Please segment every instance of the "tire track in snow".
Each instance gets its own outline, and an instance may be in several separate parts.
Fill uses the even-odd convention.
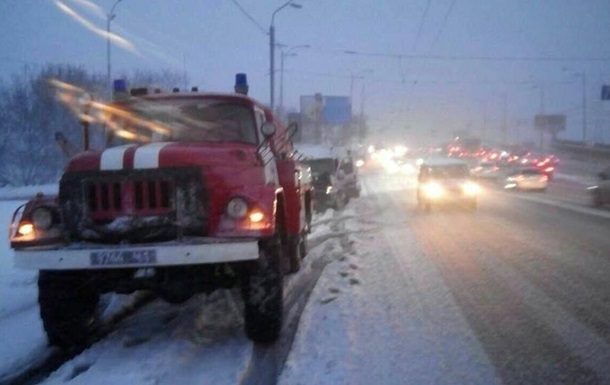
[[[523,261],[542,257],[551,253],[560,254],[560,249],[551,249],[544,253],[537,252],[513,234],[530,231],[539,236],[535,229],[520,226],[515,228],[513,223],[490,217],[483,212],[476,216],[451,217],[445,213],[435,213],[431,217],[423,218],[416,230],[419,238],[430,257],[434,259],[452,292],[495,365],[503,381],[507,384],[533,383],[574,384],[600,383],[600,375],[605,375],[595,363],[582,356],[556,325],[560,321],[536,305],[545,301],[557,307],[556,301],[545,298],[526,298],[523,294],[525,285],[528,289],[544,282],[553,282],[542,286],[549,290],[549,284],[557,288],[556,276],[552,273],[538,276],[533,272],[526,274],[533,266]],[[518,269],[502,267],[517,261],[522,267]],[[563,288],[563,304],[573,294]],[[547,268],[554,269],[554,265],[547,262]],[[515,283],[515,277],[519,277],[522,284]],[[513,210],[509,218],[519,215]],[[594,340],[589,338],[591,346],[595,346]]]

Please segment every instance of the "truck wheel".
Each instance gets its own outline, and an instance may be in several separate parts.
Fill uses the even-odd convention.
[[[259,242],[259,258],[251,271],[246,274],[242,287],[242,294],[244,302],[244,308],[245,330],[246,334],[253,342],[265,344],[275,342],[278,338],[281,330],[283,317],[283,282],[281,270],[281,245],[278,236],[272,239]]]
[[[312,209],[308,210],[306,217],[306,227],[305,232],[306,234],[310,234],[312,231],[312,215],[311,210]]]
[[[85,345],[96,326],[97,307],[100,295],[89,283],[88,273],[77,271],[40,271],[38,280],[39,294],[38,298],[41,318],[50,344],[62,348],[67,348]]]
[[[302,257],[301,254],[301,245],[303,241],[303,232],[301,235],[293,236],[289,237],[287,249],[287,267],[286,271],[289,275],[297,272],[300,270]]]
[[[301,236],[301,241],[299,245],[299,251],[300,259],[304,259],[307,254],[307,232],[303,232]]]

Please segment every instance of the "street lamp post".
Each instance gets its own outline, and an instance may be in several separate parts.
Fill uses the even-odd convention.
[[[362,80],[361,88],[360,111],[359,137],[363,137],[365,132],[364,112],[365,108],[365,74],[369,74],[375,71],[371,69],[365,69],[361,71],[360,75],[356,76],[352,73],[351,79],[350,90],[350,102],[353,106],[352,100],[353,94],[353,83],[355,78]]]
[[[544,83],[540,83],[539,85],[534,85],[533,89],[534,88],[539,88],[540,92],[539,96],[540,100],[539,115],[542,116],[545,114],[544,99],[545,92]],[[544,148],[544,138],[545,128],[543,127],[537,127],[539,130],[539,146],[541,149]]]
[[[111,67],[111,54],[110,29],[111,21],[117,16],[114,12],[116,6],[123,0],[116,0],[116,1],[111,8],[110,12],[107,15],[107,82],[109,86],[110,93],[112,92]]]
[[[503,144],[508,144],[508,135],[507,114],[507,96],[506,92],[502,92],[503,107],[503,111],[502,128]]]
[[[580,74],[579,74],[582,78],[582,111],[583,109],[582,116],[582,123],[583,127],[582,134],[582,141],[586,143],[587,137],[587,110],[586,106],[587,102],[586,95],[586,75],[584,71]]]
[[[297,54],[292,52],[300,48],[309,48],[309,45],[297,45],[299,46],[294,46],[285,51],[281,50],[281,56],[280,79],[280,93],[279,108],[280,112],[283,112],[283,106],[284,108],[283,101],[284,79],[284,61],[286,57],[297,56]]]
[[[276,9],[272,14],[271,22],[269,31],[270,41],[270,107],[273,111],[274,107],[274,104],[275,68],[274,60],[275,56],[275,33],[274,20],[276,13],[288,6],[298,9],[302,8],[302,6],[292,2],[295,0],[289,0],[281,6]]]
[[[580,72],[573,72],[573,76],[581,77],[582,81],[582,140],[584,144],[587,140],[587,109],[586,86],[586,71]],[[563,68],[564,71],[571,71],[567,68]]]

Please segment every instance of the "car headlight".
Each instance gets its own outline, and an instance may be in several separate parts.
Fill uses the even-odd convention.
[[[468,182],[463,185],[463,190],[466,195],[476,195],[480,194],[481,190],[480,186],[477,184],[472,182]]]
[[[49,208],[45,207],[39,207],[34,210],[31,215],[31,219],[32,223],[35,227],[43,230],[47,230],[51,228],[53,224],[53,212]]]
[[[232,199],[227,203],[226,210],[226,214],[230,217],[234,219],[241,219],[245,218],[248,212],[248,204],[245,199],[237,197]]]
[[[432,183],[428,183],[423,186],[423,191],[426,197],[434,199],[436,198],[440,198],[444,193],[444,189],[441,185],[437,183],[431,182]]]
[[[326,189],[326,194],[330,194],[332,192],[333,188],[332,186],[328,186]]]

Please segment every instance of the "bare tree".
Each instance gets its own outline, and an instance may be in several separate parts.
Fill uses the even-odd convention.
[[[11,185],[16,186],[52,183],[57,182],[68,158],[54,140],[59,136],[76,148],[82,148],[82,127],[74,113],[75,109],[57,98],[58,90],[50,80],[58,80],[63,84],[67,84],[85,90],[96,100],[103,100],[106,93],[106,79],[104,75],[88,73],[84,68],[68,65],[48,65],[34,73],[28,68],[13,76],[8,84],[0,83],[0,185]],[[135,87],[157,87],[167,90],[186,82],[184,75],[170,70],[157,72],[135,71],[132,77],[128,78],[128,83]],[[102,148],[104,144],[103,131],[92,131],[91,138],[92,148]]]

